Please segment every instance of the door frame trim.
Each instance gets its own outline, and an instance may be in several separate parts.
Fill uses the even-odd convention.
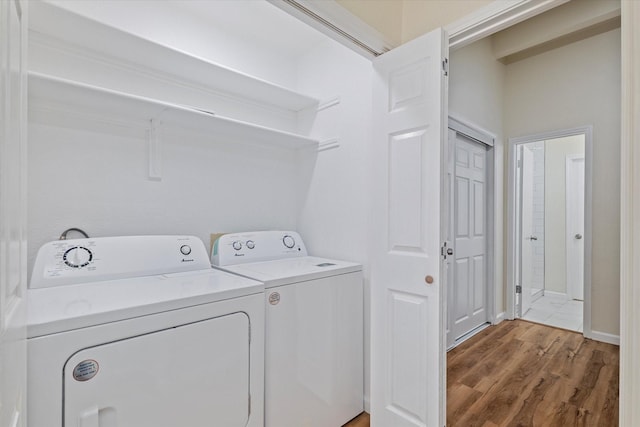
[[[640,172],[637,166],[640,162],[640,125],[636,119],[640,114],[640,56],[638,52],[640,45],[640,27],[636,24],[640,19],[640,3],[630,0],[621,0],[622,37],[621,111],[621,187],[620,202],[621,206],[620,249],[620,395],[620,425],[638,425],[640,421],[640,407],[637,403],[640,396],[640,357],[640,338],[637,331],[640,324],[640,293],[637,289],[637,284],[640,279],[640,265],[637,261],[640,248],[640,199],[637,195],[640,184]]]
[[[454,50],[465,46],[499,31],[540,14],[565,3],[571,0],[516,0],[507,2],[501,2],[495,1],[444,27],[449,35],[450,50]]]
[[[592,136],[593,130],[591,125],[584,126],[512,138],[508,139],[508,187],[506,196],[507,200],[507,272],[506,281],[507,319],[514,319],[516,310],[515,301],[516,270],[515,266],[516,260],[516,250],[515,239],[517,234],[516,225],[516,189],[515,182],[517,171],[517,146],[527,143],[538,141],[565,137],[583,134],[585,135],[585,227],[584,234],[585,238],[584,257],[584,295],[583,318],[583,336],[593,339],[593,332],[591,326],[591,307],[592,303],[591,292],[592,229],[592,163],[593,147]]]
[[[495,172],[496,156],[495,142],[496,135],[472,123],[449,114],[448,121],[448,128],[457,134],[460,134],[485,147],[487,160],[485,181],[487,185],[485,221],[486,231],[486,253],[487,257],[485,277],[486,283],[486,299],[487,321],[493,324],[499,323],[498,315],[495,302],[496,288],[503,285],[495,283],[496,260],[500,258],[500,254],[496,253],[496,232],[498,228],[495,222],[495,211],[501,207],[494,206],[496,202],[495,191],[497,179]],[[451,209],[452,202],[448,200],[447,205],[448,217],[450,222],[454,213]],[[447,155],[451,155],[452,141],[448,139]],[[443,169],[443,177],[447,171]],[[447,308],[447,322],[449,314]],[[447,298],[444,304],[448,304]],[[448,195],[452,198],[453,194]],[[451,348],[455,347],[455,343]]]

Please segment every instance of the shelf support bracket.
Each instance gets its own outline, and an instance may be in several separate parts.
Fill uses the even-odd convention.
[[[320,152],[329,150],[337,148],[339,148],[340,144],[338,138],[332,138],[320,142],[317,151]]]
[[[159,119],[155,118],[150,120],[150,126],[147,133],[148,153],[148,157],[149,161],[148,166],[148,176],[150,180],[158,181],[162,181],[162,146],[161,131],[162,123]]]

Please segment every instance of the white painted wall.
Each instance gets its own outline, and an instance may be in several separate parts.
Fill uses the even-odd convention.
[[[547,232],[547,238],[545,242],[545,281],[547,290],[562,293],[567,293],[566,278],[566,156],[574,154],[585,154],[584,135],[575,135],[573,136],[545,141],[545,179],[549,184],[545,192],[545,228]],[[597,301],[593,301],[592,305],[597,306]]]
[[[594,331],[619,335],[619,294],[620,272],[619,264],[620,242],[620,177],[618,172],[620,168],[620,30],[614,30],[508,65],[506,76],[505,109],[505,135],[515,137],[593,124],[593,203],[592,296],[592,327]]]
[[[506,204],[504,197],[505,186],[504,175],[504,136],[503,109],[505,66],[493,58],[491,43],[490,39],[484,39],[450,53],[449,105],[449,114],[495,135],[495,166],[494,175],[495,197],[494,206],[495,224],[505,224]],[[494,275],[495,297],[495,308],[497,315],[506,310],[504,277],[506,273],[504,259],[505,237],[504,228],[497,226],[494,233],[495,250]]]
[[[57,238],[65,228],[80,227],[93,236],[145,234],[194,234],[209,244],[209,234],[213,232],[284,228],[296,229],[298,182],[309,177],[312,170],[301,170],[292,151],[252,145],[252,141],[227,140],[215,135],[191,134],[163,128],[162,143],[163,178],[160,182],[147,179],[148,155],[144,129],[127,129],[110,124],[106,125],[70,115],[54,117],[45,113],[31,111],[29,130],[29,271],[37,250],[43,243]],[[245,63],[245,71],[270,70],[277,74],[285,68],[280,78],[294,87],[296,78],[295,57],[279,63],[272,60],[282,55],[275,45],[272,57],[262,51],[261,46],[246,45],[213,25],[206,25],[171,1],[151,6],[149,2],[126,2],[111,1],[81,2],[61,2],[96,19],[126,30],[136,22],[135,31],[152,40],[167,43],[174,41],[174,47],[199,39],[191,48],[192,53],[224,60],[231,53],[240,59],[252,57],[253,64]],[[89,61],[68,63],[69,57],[56,61],[41,57],[43,50],[32,50],[29,62],[45,73],[55,67],[55,74],[61,77],[92,82],[98,79],[95,64]],[[188,97],[198,96],[191,89],[157,86],[149,79],[158,99],[173,99],[177,92]],[[138,76],[121,67],[114,73],[121,82],[134,81]],[[225,40],[211,44],[220,50],[220,56],[216,57],[213,51],[197,50],[207,44],[203,40]],[[97,83],[110,88],[110,80],[106,78]],[[106,75],[113,71],[105,64]]]
[[[298,89],[321,100],[321,105],[326,101],[336,100],[340,103],[319,112],[312,127],[311,134],[322,142],[337,140],[339,147],[320,152],[315,156],[306,156],[307,165],[303,169],[312,169],[313,175],[309,181],[300,180],[298,230],[304,238],[310,253],[322,256],[345,259],[365,264],[365,405],[368,410],[369,382],[369,290],[368,269],[366,256],[369,182],[367,178],[368,164],[368,146],[371,139],[371,114],[373,69],[370,61],[354,53],[349,49],[333,41],[327,41],[300,58],[298,64]]]
[[[299,173],[293,152],[242,144],[218,139],[214,136],[206,137],[168,131],[163,135],[163,177],[160,182],[147,179],[148,152],[144,134],[110,133],[60,127],[31,121],[29,128],[29,209],[28,224],[29,271],[32,266],[37,249],[45,242],[56,239],[68,227],[79,227],[93,236],[156,234],[192,234],[201,238],[208,246],[210,233],[263,229],[295,229],[297,208],[295,194]]]

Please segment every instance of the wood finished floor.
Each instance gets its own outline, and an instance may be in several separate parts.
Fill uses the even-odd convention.
[[[619,350],[617,346],[586,339],[581,334],[519,320],[502,322],[497,326],[488,328],[449,352],[447,358],[447,426],[481,427],[516,426],[564,427],[573,426],[591,426],[614,427],[618,425],[619,365]]]
[[[617,346],[586,339],[581,334],[519,320],[502,322],[497,326],[488,328],[449,352],[447,356],[447,427],[562,427],[579,426],[618,427],[619,363],[619,350]],[[369,414],[363,413],[344,427],[370,427]]]
[[[370,427],[370,417],[368,413],[364,412],[346,424],[342,427]]]

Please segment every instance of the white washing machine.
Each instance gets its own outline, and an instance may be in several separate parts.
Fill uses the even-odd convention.
[[[266,231],[222,235],[215,243],[212,253],[212,262],[216,267],[265,283],[266,330],[265,338],[265,427],[339,427],[363,411],[363,282],[361,265],[353,263],[309,256],[300,236],[296,232]]]
[[[206,249],[199,238],[186,236],[146,236],[62,240],[46,244],[39,250],[28,291],[28,426],[33,427],[198,427],[223,426],[228,427],[263,426],[264,289],[262,283],[212,269]]]

